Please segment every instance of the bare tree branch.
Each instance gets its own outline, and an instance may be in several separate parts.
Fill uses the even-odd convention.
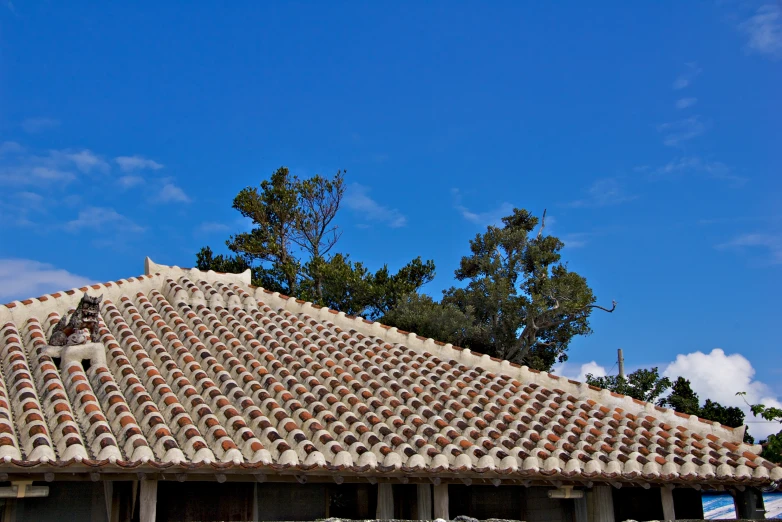
[[[541,225],[536,239],[540,239],[542,236],[543,231],[545,226],[546,209],[544,209],[541,220]]]
[[[539,324],[536,321],[534,314],[529,314],[526,325],[519,336],[516,345],[518,352],[515,358],[517,360],[523,360],[536,345],[549,346],[556,344],[552,342],[545,342],[538,340],[538,331],[545,330],[578,320],[589,310],[596,309],[611,313],[616,309],[617,302],[612,300],[612,308],[607,308],[593,304],[586,305],[569,313],[564,311],[560,313],[564,315],[558,319],[550,319]],[[561,306],[558,298],[551,296],[555,303],[553,306],[541,314],[538,319],[545,315],[554,313]],[[569,300],[563,297],[562,300]]]
[[[611,313],[616,310],[617,303],[614,299],[612,302],[612,307],[609,309],[605,308],[601,306],[592,304],[593,305],[588,305],[584,308],[594,308],[602,310],[606,312]]]

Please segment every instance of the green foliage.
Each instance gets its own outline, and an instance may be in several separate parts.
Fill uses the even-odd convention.
[[[319,176],[301,180],[282,167],[259,185],[241,190],[233,201],[233,207],[253,223],[252,231],[232,235],[226,244],[234,256],[215,255],[208,246],[197,253],[197,268],[204,270],[238,272],[251,268],[253,284],[352,314],[378,318],[390,325],[547,371],[558,361],[566,361],[568,345],[574,336],[591,334],[588,319],[596,301],[583,276],[569,270],[561,260],[562,241],[552,236],[543,235],[545,212],[541,221],[526,210],[514,209],[513,214],[502,219],[502,227],[490,226],[470,242],[470,255],[463,257],[455,274],[465,287],[448,289],[439,303],[417,293],[421,287],[433,279],[435,272],[434,262],[415,258],[393,274],[386,265],[374,272],[345,254],[330,252],[341,235],[334,222],[344,191],[343,172],[331,178]]]
[[[690,381],[682,377],[678,377],[672,385],[671,394],[659,401],[659,406],[666,406],[671,408],[678,412],[684,413],[690,415],[700,415],[700,401],[698,395],[692,390]]]
[[[258,187],[248,187],[240,191],[233,201],[233,208],[254,222],[252,231],[231,236],[227,242],[228,248],[243,258],[250,264],[256,261],[267,263],[266,274],[276,287],[282,287],[288,295],[298,295],[298,287],[302,274],[303,261],[297,257],[297,248],[309,254],[312,259],[319,261],[338,240],[336,227],[331,226],[344,192],[343,174],[339,171],[332,180],[319,176],[303,181],[290,174],[287,168],[281,167]],[[320,291],[320,273],[312,270],[309,275],[313,278],[316,293]]]
[[[419,257],[411,261],[393,275],[385,265],[372,274],[361,262],[352,262],[347,255],[337,253],[327,260],[313,259],[304,268],[304,273],[311,276],[304,279],[298,297],[353,315],[361,315],[375,320],[395,307],[398,301],[408,294],[415,294],[425,284],[434,279],[435,267],[432,260],[424,262]],[[319,293],[315,287],[316,277],[310,275],[317,271],[322,285]]]
[[[251,268],[253,284],[355,315],[363,315],[374,319],[391,310],[404,295],[416,292],[435,277],[434,261],[422,261],[420,257],[412,260],[394,274],[385,265],[373,274],[360,262],[354,262],[345,254],[331,252],[342,234],[334,223],[344,192],[344,174],[340,171],[331,178],[316,176],[303,180],[291,175],[287,168],[281,167],[257,187],[248,187],[240,191],[234,199],[232,207],[254,223],[251,231],[232,235],[226,243],[234,255],[215,255],[209,246],[203,247],[196,255],[196,268],[224,272],[242,272]]]
[[[393,325],[404,331],[414,332],[422,336],[449,342],[458,346],[467,346],[469,342],[475,335],[473,323],[470,316],[452,304],[443,304],[436,302],[429,296],[410,293],[402,298],[380,321],[386,324]]]
[[[728,407],[707,399],[698,414],[699,417],[718,422],[724,425],[735,428],[744,425],[745,419],[745,414],[739,407]]]
[[[779,433],[770,435],[767,440],[761,442],[763,449],[761,456],[775,463],[782,464],[782,430]],[[768,407],[763,404],[750,405],[753,416],[758,417],[771,422],[778,422],[782,423],[782,409],[777,407]],[[746,396],[746,392],[740,392],[736,395]]]
[[[770,435],[766,441],[762,443],[763,450],[761,454],[762,457],[772,462],[782,464],[782,430],[779,433]]]
[[[560,252],[564,245],[558,238],[542,234],[545,223],[526,210],[514,209],[513,214],[503,218],[501,227],[491,226],[470,241],[470,254],[462,258],[454,276],[467,284],[462,288],[453,287],[444,292],[441,306],[458,308],[471,323],[459,330],[468,336],[462,341],[469,349],[517,362],[522,362],[536,369],[548,370],[558,361],[567,360],[566,350],[574,336],[591,334],[588,319],[596,301],[583,276],[569,270],[561,260]],[[431,316],[421,316],[420,325],[413,324],[415,332],[424,329],[433,320]],[[442,339],[456,344],[458,338]],[[531,234],[540,225],[538,235]],[[431,308],[432,314],[443,313]]]
[[[648,402],[652,402],[663,394],[671,385],[670,379],[660,376],[657,367],[654,367],[649,370],[645,369],[640,369],[631,373],[625,378],[617,376],[613,376],[595,377],[587,373],[586,380],[588,384],[602,388]]]
[[[697,416],[704,419],[717,422],[733,428],[737,428],[745,425],[745,414],[740,408],[724,406],[707,398],[704,405],[700,407],[700,400],[697,394],[692,390],[690,381],[682,377],[678,377],[674,383],[670,394],[658,401],[659,405],[669,407],[679,412]],[[744,441],[748,443],[754,443],[754,438],[745,429]]]
[[[196,255],[196,267],[200,270],[213,270],[217,272],[230,273],[241,273],[252,267],[244,258],[233,256],[215,255],[209,246],[202,248]]]

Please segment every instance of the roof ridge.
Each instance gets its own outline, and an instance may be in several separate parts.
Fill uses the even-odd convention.
[[[190,275],[194,272],[207,275],[206,279],[210,281],[237,282],[250,285],[250,269],[241,274],[233,274],[210,271],[203,271],[193,268],[183,268],[176,266],[161,265],[154,262],[147,256],[145,262],[145,271],[143,275],[84,286],[42,295],[38,297],[12,301],[0,305],[0,326],[12,319],[18,320],[45,310],[44,316],[55,309],[60,309],[64,305],[75,308],[82,294],[92,290],[108,293],[107,298],[111,298],[121,290],[128,290],[126,284],[137,285],[144,287],[153,280],[158,280],[162,283],[164,277],[170,275]]]
[[[134,277],[90,285],[42,295],[38,297],[26,299],[21,301],[17,300],[0,305],[0,326],[12,320],[17,321],[24,320],[30,316],[37,315],[46,316],[52,311],[61,310],[64,305],[75,309],[83,294],[91,290],[101,291],[107,299],[124,292],[130,287],[137,286],[142,288],[153,285],[155,280],[160,280],[160,274],[148,274]]]

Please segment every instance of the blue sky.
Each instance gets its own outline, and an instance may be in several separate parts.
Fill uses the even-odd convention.
[[[730,403],[742,388],[759,400],[782,397],[782,359],[779,334],[782,261],[781,157],[782,5],[776,2],[607,3],[597,10],[583,3],[551,4],[389,3],[322,5],[314,3],[232,3],[229,9],[189,2],[113,5],[20,1],[0,3],[0,302],[93,282],[141,274],[145,255],[160,263],[191,266],[201,245],[221,246],[227,235],[244,227],[230,200],[242,187],[257,184],[281,164],[304,176],[347,169],[350,188],[339,220],[344,232],[339,248],[376,269],[384,262],[396,268],[414,256],[435,259],[439,275],[425,290],[436,297],[447,286],[469,239],[515,206],[549,214],[548,230],[564,239],[570,267],[586,276],[602,303],[619,302],[617,313],[594,315],[594,335],[573,342],[570,362],[558,371],[575,377],[586,370],[614,372],[615,349],[624,348],[628,368],[653,365],[691,377],[700,394]]]

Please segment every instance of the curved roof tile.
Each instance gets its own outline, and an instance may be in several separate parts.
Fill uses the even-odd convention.
[[[213,469],[244,473],[313,473],[428,474],[550,480],[680,482],[763,485],[782,480],[782,469],[759,457],[759,447],[741,443],[744,432],[449,345],[250,286],[249,274],[223,274],[156,265],[147,259],[147,275],[0,306],[0,468],[14,470],[101,469],[105,471],[144,469],[193,471]],[[46,345],[46,335],[61,316],[77,304],[81,292],[94,290],[104,293],[100,338],[85,346],[57,348]]]

